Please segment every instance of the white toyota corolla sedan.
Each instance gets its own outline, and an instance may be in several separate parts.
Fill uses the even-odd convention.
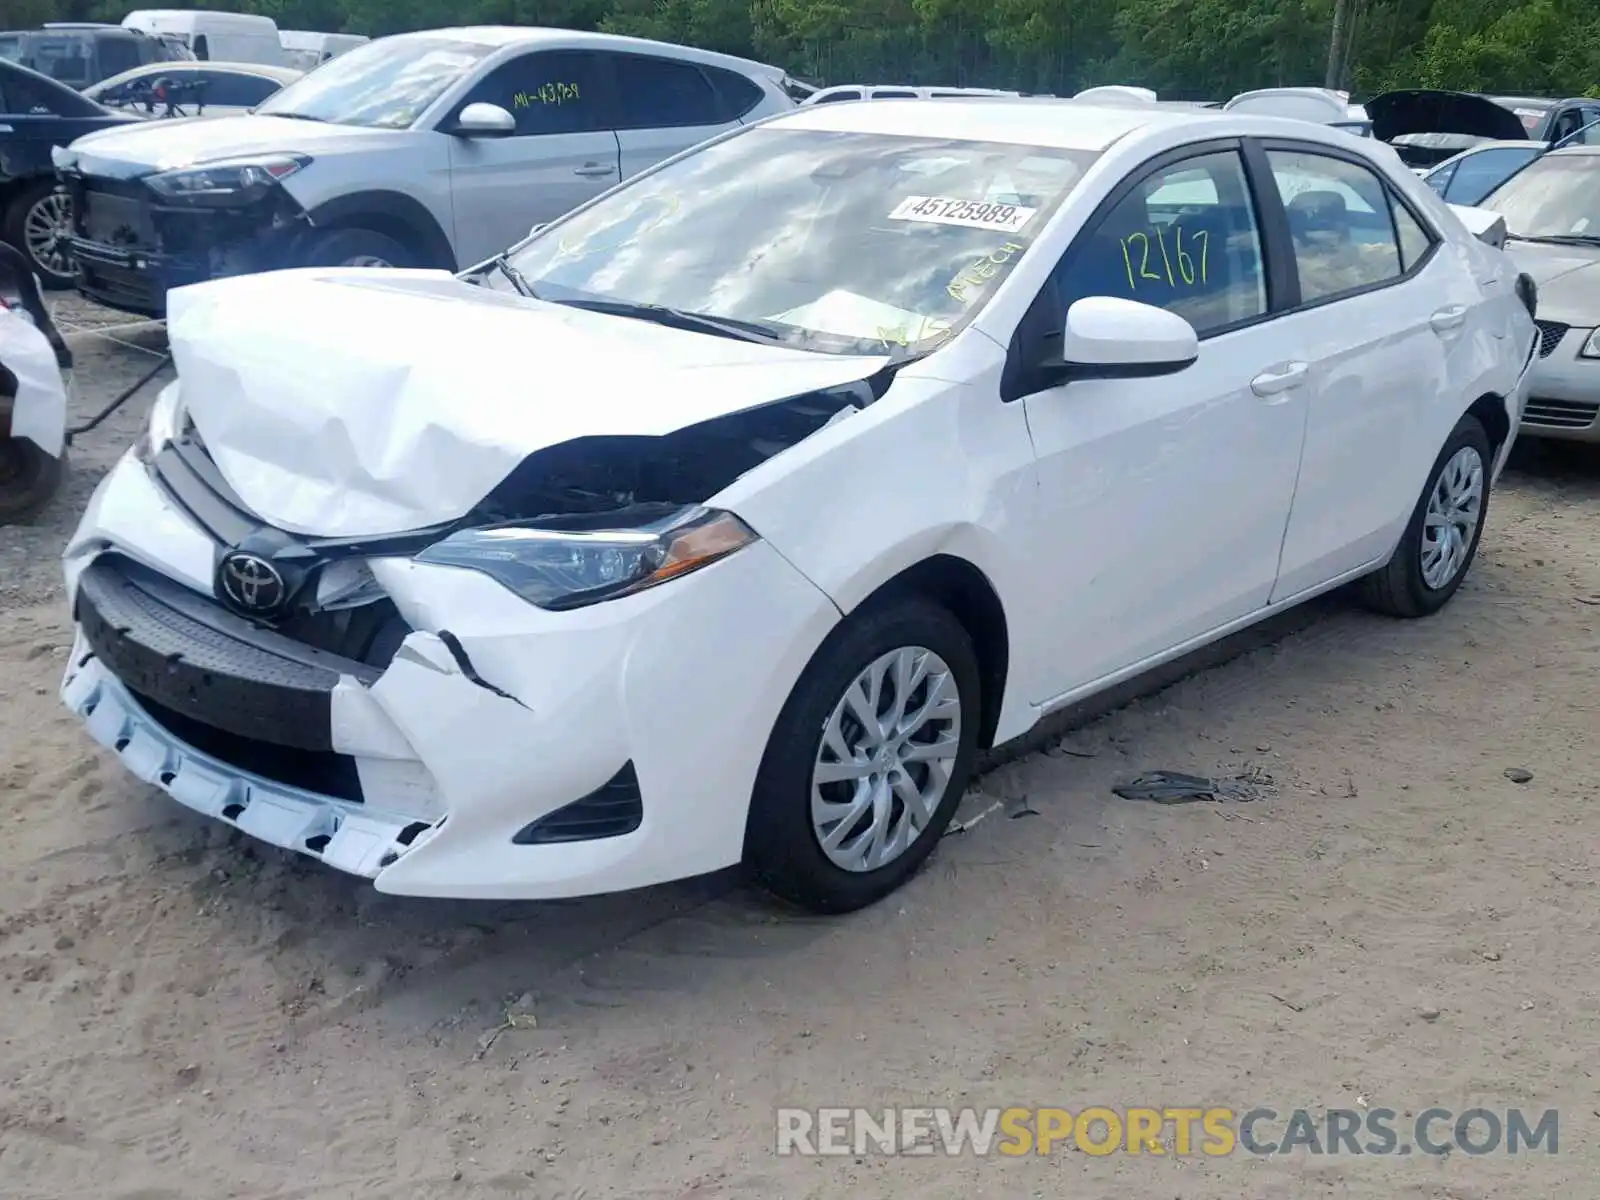
[[[976,99],[808,107],[713,140],[646,171],[469,272],[294,269],[174,291],[169,330],[179,378],[158,398],[147,432],[99,487],[65,556],[77,637],[62,697],[131,772],[200,812],[403,895],[550,898],[627,889],[744,863],[765,886],[817,911],[849,911],[883,896],[914,872],[947,827],[979,750],[1023,734],[1049,712],[1349,580],[1396,617],[1431,614],[1453,595],[1474,558],[1490,493],[1520,420],[1534,335],[1534,291],[1383,144],[1280,118]]]

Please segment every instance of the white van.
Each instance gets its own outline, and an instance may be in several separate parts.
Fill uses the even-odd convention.
[[[196,9],[192,10],[139,10],[128,14],[122,21],[122,27],[175,39],[190,49],[198,61],[248,62],[275,65],[287,65],[275,21],[264,16]]]
[[[369,41],[365,35],[294,30],[281,30],[279,35],[286,65],[302,71],[309,71],[337,56]]]

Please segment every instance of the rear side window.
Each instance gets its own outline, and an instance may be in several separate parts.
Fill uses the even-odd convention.
[[[721,124],[726,122],[718,95],[698,66],[684,62],[639,55],[612,55],[618,101],[618,129],[670,128]]]
[[[279,84],[272,80],[259,76],[243,73],[212,70],[200,73],[207,82],[202,97],[206,105],[249,108],[259,104],[279,89]]]
[[[762,102],[766,94],[755,82],[737,72],[711,66],[705,66],[700,69],[715,88],[722,105],[721,121],[731,121],[744,117]]]
[[[1374,171],[1345,160],[1315,153],[1267,150],[1269,163],[1287,212],[1304,303],[1326,300],[1401,277],[1406,271],[1388,189]]]

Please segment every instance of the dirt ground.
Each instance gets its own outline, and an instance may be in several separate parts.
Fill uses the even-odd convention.
[[[54,560],[93,482],[134,434],[150,394],[79,443],[72,486],[32,528],[0,532],[0,1196],[110,1200],[466,1197],[921,1198],[1539,1200],[1592,1194],[1600,1116],[1595,1077],[1600,995],[1600,729],[1594,681],[1600,662],[1600,455],[1529,448],[1499,490],[1475,573],[1447,612],[1426,622],[1392,623],[1333,602],[1302,630],[1119,710],[983,777],[966,812],[987,818],[945,842],[925,873],[895,899],[847,920],[800,919],[720,876],[635,895],[564,904],[470,905],[394,900],[306,860],[248,843],[126,778],[59,708],[55,692],[68,635]],[[1561,1110],[1557,1155],[1094,1157],[1075,1150],[1022,1158],[776,1157],[775,1108],[890,1104],[1326,1108]],[[1253,802],[1165,807],[1113,797],[1116,780],[1149,768],[1270,775],[1275,785]],[[79,417],[155,362],[142,351],[80,335]],[[68,304],[63,318],[78,328],[111,319]]]

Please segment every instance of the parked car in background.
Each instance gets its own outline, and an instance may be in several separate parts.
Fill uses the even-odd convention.
[[[10,61],[0,60],[0,201],[0,240],[20,250],[46,287],[61,288],[72,284],[70,205],[68,195],[58,189],[51,151],[87,133],[136,123],[136,118],[109,110],[70,87]]]
[[[1491,141],[1555,143],[1600,118],[1600,99],[1537,100],[1432,90],[1403,90],[1384,93],[1367,101],[1365,107],[1373,123],[1373,136],[1392,144],[1407,164],[1424,172],[1462,152]]]
[[[287,65],[302,71],[309,71],[329,60],[370,41],[366,35],[290,30],[280,30],[279,37]]]
[[[54,323],[25,257],[14,248],[0,243],[0,526],[27,520],[55,494],[62,478],[66,449],[67,388],[64,373],[72,368],[73,356]]]
[[[1502,215],[1508,230],[1508,249],[1521,268],[1538,283],[1539,352],[1521,427],[1526,435],[1600,443],[1600,145],[1570,145],[1534,159],[1483,200],[1480,207]]]
[[[1544,142],[1526,140],[1484,142],[1447,160],[1424,175],[1425,180],[1450,203],[1475,206],[1524,166],[1548,151],[1565,145],[1600,144],[1600,119],[1570,133],[1552,146]]]
[[[126,28],[173,39],[188,47],[195,59],[287,65],[276,24],[271,18],[261,15],[198,9],[137,10],[124,17],[122,24]]]
[[[304,71],[258,63],[194,62],[172,64],[154,64],[129,71],[86,89],[84,95],[106,106],[144,118],[238,115],[250,111],[285,86],[303,77]]]
[[[185,47],[174,41],[115,26],[89,23],[52,23],[39,29],[0,32],[0,59],[17,63],[80,91],[104,79],[144,64],[182,61],[193,57]]]
[[[1520,413],[1535,340],[1532,286],[1381,145],[1260,116],[976,99],[966,103],[812,105],[718,137],[633,178],[465,274],[312,269],[217,281],[174,293],[168,330],[178,377],[156,400],[145,435],[100,484],[64,554],[75,633],[61,694],[92,736],[138,777],[213,820],[408,896],[553,899],[632,888],[743,864],[768,888],[822,913],[862,908],[904,883],[941,841],[981,751],[1024,735],[1050,714],[1348,581],[1380,612],[1414,619],[1440,610],[1467,577]]]
[[[73,240],[79,291],[95,301],[131,312],[160,315],[170,288],[219,276],[298,265],[375,265],[456,268],[481,260],[618,182],[714,134],[792,107],[781,68],[685,47],[595,33],[508,27],[476,27],[405,34],[376,40],[336,58],[267,99],[253,114],[194,122],[146,124],[78,140],[55,158],[78,211]]]
[[[836,85],[812,91],[799,102],[808,105],[866,100],[955,98],[1020,96],[1021,93],[988,89],[952,87],[928,87],[905,85],[880,84],[876,85]]]

